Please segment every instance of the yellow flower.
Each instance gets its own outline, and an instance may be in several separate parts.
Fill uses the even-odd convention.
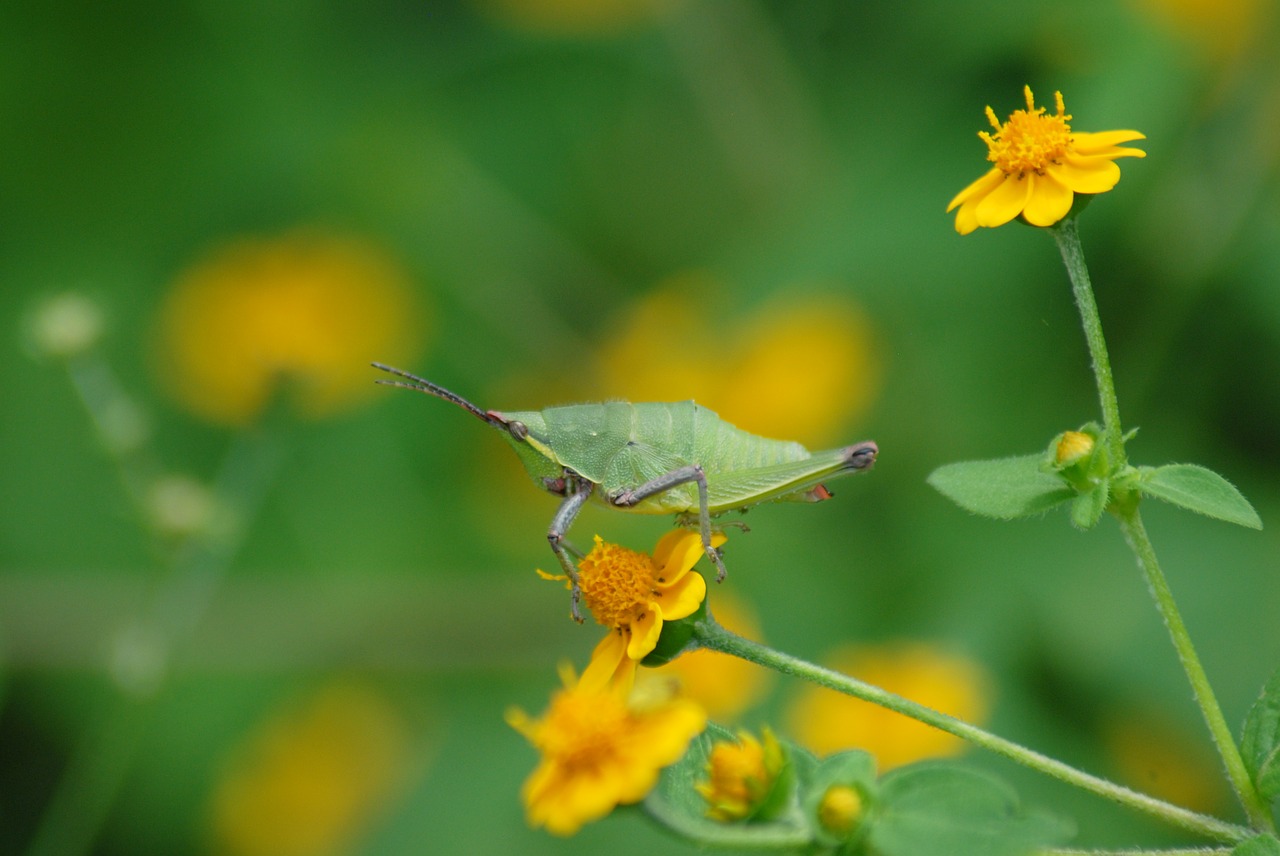
[[[358,686],[338,684],[324,689],[303,707],[267,721],[230,760],[211,798],[211,817],[214,851],[232,856],[325,856],[350,850],[360,832],[391,799],[404,776],[409,747],[406,726],[397,711],[380,695]]]
[[[713,720],[720,722],[732,719],[760,698],[767,686],[772,673],[748,661],[704,649],[683,652],[679,657],[656,669],[646,670],[645,675],[660,678],[673,677],[678,680],[685,694],[702,705]],[[717,590],[714,600],[714,616],[720,625],[745,638],[759,640],[762,635],[757,621],[745,604],[734,598],[730,592]]]
[[[707,319],[724,315],[716,296],[727,289],[709,274],[689,272],[669,278],[638,303],[606,334],[599,359],[602,395],[637,401],[674,401],[694,399],[737,427],[759,435],[802,442],[812,447],[848,441],[848,425],[868,410],[880,390],[881,362],[874,330],[862,308],[837,291],[785,294],[758,307],[746,316],[709,324]]]
[[[771,731],[765,727],[759,741],[747,731],[739,731],[737,741],[718,741],[713,745],[707,764],[707,780],[696,784],[695,789],[708,803],[707,815],[722,822],[732,822],[752,817],[769,798],[787,760],[784,751]]]
[[[988,158],[996,166],[956,195],[947,207],[948,212],[958,207],[955,226],[959,234],[968,234],[980,227],[997,227],[1019,216],[1033,226],[1051,226],[1065,217],[1073,205],[1074,194],[1098,194],[1110,190],[1120,179],[1120,170],[1114,159],[1127,156],[1145,157],[1143,150],[1121,147],[1122,143],[1146,138],[1141,133],[1129,130],[1088,133],[1072,131],[1061,93],[1055,93],[1057,115],[1048,115],[1043,107],[1035,108],[1030,86],[1024,88],[1027,109],[1014,111],[1002,125],[989,105],[985,112],[995,131],[978,133],[989,149]]]
[[[797,739],[820,756],[855,747],[865,749],[877,757],[880,767],[885,770],[928,757],[957,754],[967,745],[962,740],[887,709],[818,687],[807,687],[791,706],[789,719],[792,732]],[[949,654],[928,645],[917,643],[878,647],[846,646],[829,659],[831,667],[944,713],[978,724],[984,721],[989,709],[989,678],[977,664],[961,656]]]
[[[159,320],[157,362],[167,386],[178,401],[197,415],[224,424],[245,424],[258,415],[285,381],[304,414],[327,415],[371,394],[376,388],[368,375],[371,358],[403,363],[414,358],[416,331],[409,284],[404,274],[378,249],[354,239],[300,232],[269,240],[242,239],[215,251],[182,274],[163,304]]]
[[[618,662],[625,657],[637,662],[653,651],[666,620],[677,620],[695,613],[706,595],[706,581],[691,569],[704,555],[700,533],[676,528],[662,537],[651,556],[604,541],[596,535],[593,548],[578,564],[580,585],[583,601],[598,623],[612,629],[593,656],[593,660]],[[722,534],[713,533],[712,546],[719,546],[727,540]],[[568,581],[564,575],[554,576],[538,571],[545,579]]]
[[[521,794],[529,822],[558,835],[572,835],[584,824],[607,815],[616,805],[636,802],[644,798],[656,783],[661,769],[681,758],[691,740],[705,728],[706,714],[693,702],[680,698],[648,699],[642,704],[630,699],[619,685],[591,685],[577,680],[567,670],[562,673],[564,688],[555,694],[545,715],[535,720],[516,708],[507,713],[507,722],[526,737],[543,758],[524,784]]]
[[[1102,728],[1102,742],[1118,773],[1117,779],[1145,792],[1196,811],[1212,813],[1224,810],[1228,802],[1227,795],[1221,785],[1220,766],[1213,753],[1183,727],[1157,712],[1130,711],[1123,714],[1106,716]]]

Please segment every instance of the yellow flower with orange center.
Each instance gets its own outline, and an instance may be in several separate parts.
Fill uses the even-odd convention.
[[[711,750],[707,764],[707,780],[696,784],[695,789],[708,803],[707,815],[719,821],[730,822],[750,818],[767,801],[786,763],[786,755],[773,733],[765,727],[759,740],[747,731],[739,731],[736,741],[716,741]]]
[[[156,358],[164,382],[176,399],[191,411],[215,422],[237,425],[247,423],[260,413],[285,384],[303,413],[313,416],[328,415],[370,395],[376,388],[369,378],[368,364],[372,358],[406,363],[416,354],[417,326],[408,278],[382,251],[358,239],[299,232],[272,239],[243,239],[220,248],[181,274],[161,307]]]
[[[623,658],[638,662],[655,649],[665,621],[684,618],[696,612],[706,595],[706,583],[700,574],[690,572],[705,554],[699,532],[677,528],[664,535],[650,555],[607,542],[596,535],[593,549],[578,563],[579,581],[583,601],[597,622],[612,630],[599,645],[592,659],[593,664],[607,661],[617,665]],[[721,533],[713,533],[712,545],[718,547],[727,540]],[[545,579],[568,581],[564,575],[551,575],[538,571]]]
[[[1124,147],[1120,144],[1145,138],[1143,134],[1128,129],[1089,134],[1072,130],[1061,92],[1055,93],[1056,115],[1035,106],[1030,86],[1024,88],[1027,109],[1014,111],[1005,123],[1000,123],[989,105],[985,112],[995,132],[978,132],[988,148],[988,159],[996,166],[956,195],[947,207],[948,213],[958,207],[955,226],[959,234],[969,234],[979,227],[997,227],[1019,216],[1032,226],[1051,226],[1067,216],[1076,194],[1098,194],[1110,190],[1120,180],[1120,169],[1114,160],[1123,156],[1145,157],[1143,150]]]
[[[636,701],[620,685],[601,685],[575,680],[568,670],[562,673],[564,688],[555,694],[546,713],[536,720],[516,708],[507,713],[507,722],[526,737],[542,756],[541,762],[524,784],[521,794],[530,824],[560,835],[572,835],[585,823],[606,816],[615,806],[641,801],[656,784],[660,771],[681,757],[690,742],[706,725],[705,711],[687,699],[669,697]]]
[[[884,708],[812,685],[803,690],[789,709],[790,732],[817,754],[824,755],[852,748],[863,748],[876,756],[882,771],[929,757],[959,754],[967,745],[961,739]],[[833,668],[941,712],[980,725],[988,715],[991,679],[977,663],[957,654],[945,652],[930,645],[917,643],[872,647],[850,646],[837,651],[827,664]]]

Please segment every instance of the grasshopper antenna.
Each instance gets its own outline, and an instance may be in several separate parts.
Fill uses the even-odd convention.
[[[460,407],[488,424],[505,430],[507,423],[494,414],[483,410],[468,400],[432,382],[397,368],[377,362],[371,362],[373,367],[405,379],[404,381],[381,379],[374,381],[379,384],[423,392],[450,402]]]

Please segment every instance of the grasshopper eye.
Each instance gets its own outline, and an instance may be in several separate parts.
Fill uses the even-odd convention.
[[[529,433],[526,425],[522,422],[513,420],[509,422],[507,427],[512,436],[519,440],[523,440],[527,438]]]

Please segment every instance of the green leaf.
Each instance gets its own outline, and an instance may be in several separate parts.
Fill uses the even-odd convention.
[[[1241,751],[1245,765],[1264,800],[1270,801],[1280,795],[1280,671],[1277,671],[1264,686],[1263,690],[1247,714],[1242,736]]]
[[[1155,468],[1141,467],[1137,487],[1141,493],[1207,516],[1255,529],[1262,529],[1262,523],[1257,513],[1245,497],[1225,478],[1201,466],[1189,464],[1174,464]]]
[[[1103,481],[1088,492],[1078,494],[1072,502],[1071,513],[1072,524],[1083,530],[1091,529],[1098,523],[1107,506],[1110,495],[1108,482]]]
[[[707,815],[707,803],[695,789],[695,785],[706,780],[708,761],[712,747],[716,742],[737,740],[737,734],[710,722],[704,733],[693,741],[683,757],[663,772],[656,787],[644,801],[643,807],[652,818],[675,833],[697,842],[714,846],[756,850],[793,850],[812,844],[812,833],[800,810],[794,791],[788,809],[770,821],[732,824],[712,820]],[[796,746],[785,744],[797,780],[805,782],[817,763],[811,754]]]
[[[885,856],[1023,856],[1031,851],[1066,840],[1073,832],[1070,823],[1043,813],[1022,813],[1016,793],[1008,785],[991,775],[946,762],[923,762],[894,770],[881,778],[877,820],[871,829],[868,842],[872,851]]]
[[[1076,494],[1060,477],[1042,470],[1043,454],[992,460],[962,462],[945,465],[935,470],[928,478],[928,483],[961,507],[973,513],[1000,519],[1011,519],[1037,514],[1072,499]]]
[[[1262,834],[1238,844],[1231,852],[1232,856],[1280,856],[1280,840],[1269,834]]]

